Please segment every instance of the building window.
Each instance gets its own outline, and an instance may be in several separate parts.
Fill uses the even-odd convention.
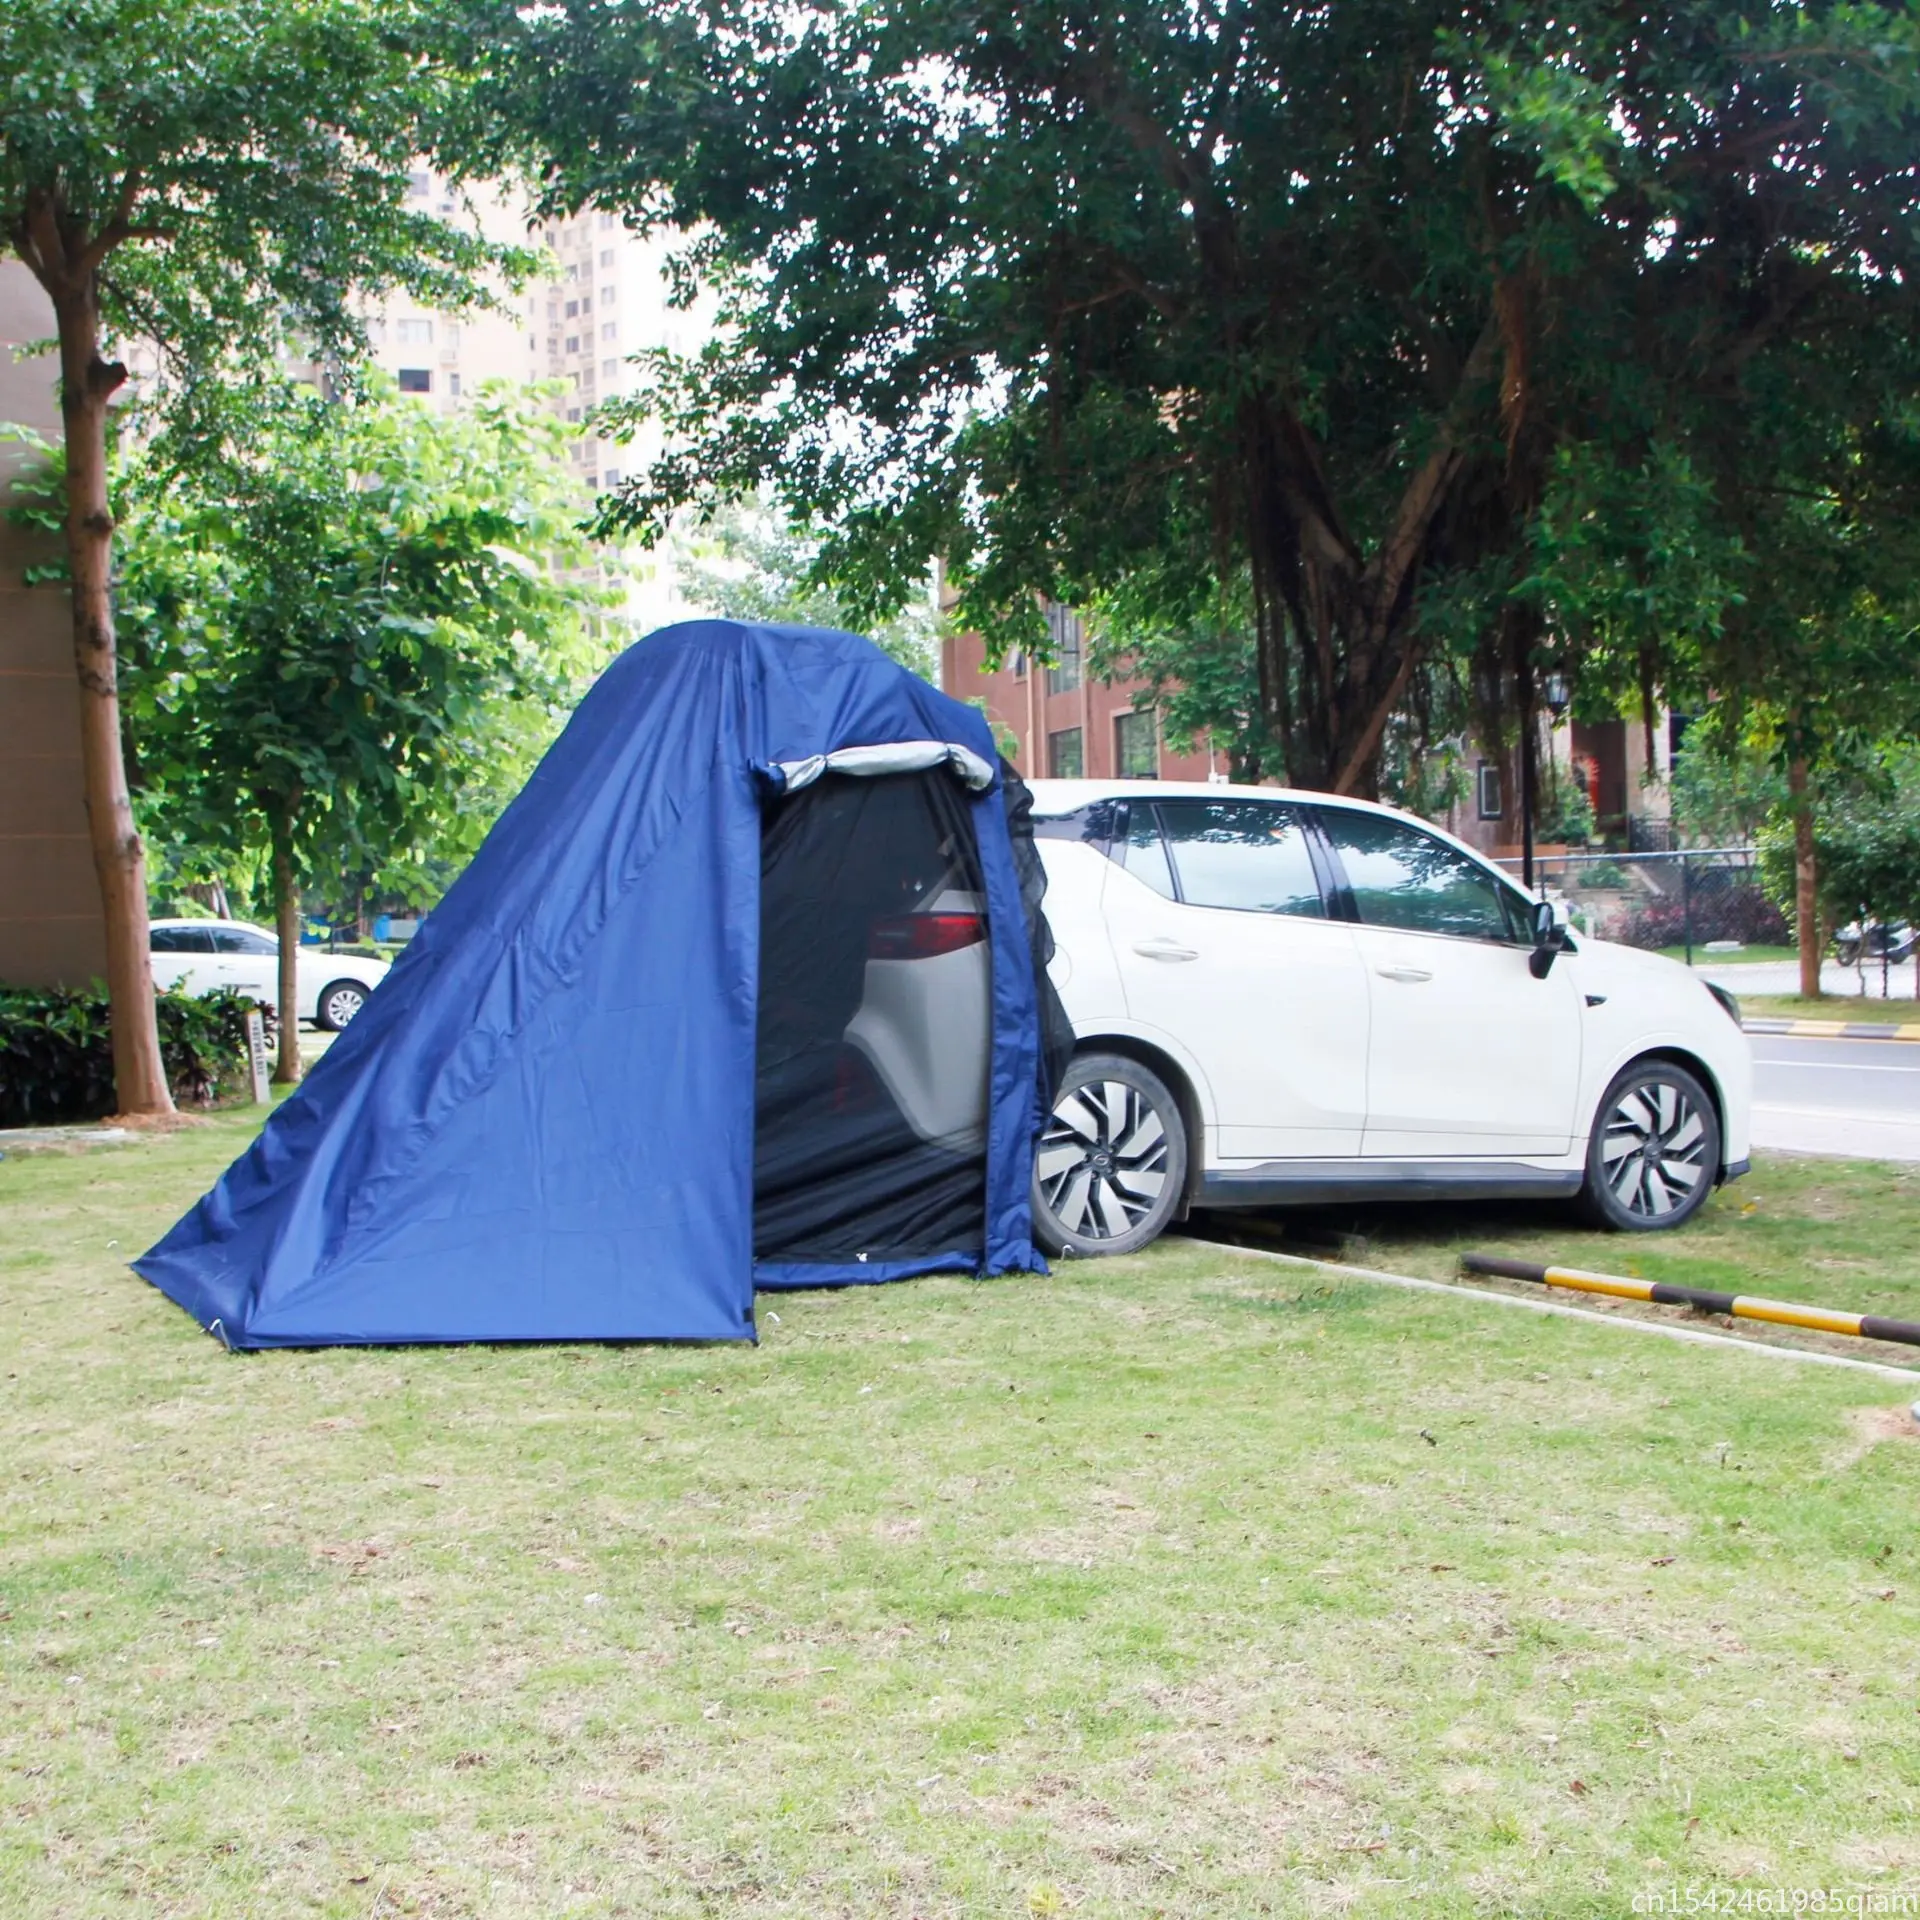
[[[1048,775],[1054,778],[1081,778],[1084,774],[1083,734],[1079,727],[1049,733],[1047,745]]]
[[[432,375],[430,370],[418,368],[401,368],[398,372],[398,385],[401,392],[424,394],[432,391]]]
[[[578,300],[567,301],[565,308],[565,317],[574,318],[579,312],[579,304]]]
[[[434,335],[433,323],[430,319],[413,318],[396,321],[394,335],[397,345],[428,345],[432,343]]]
[[[603,377],[611,378],[617,375],[619,363],[616,358],[603,361],[601,369]]]
[[[457,398],[461,397],[462,391],[461,375],[457,372],[451,372],[448,378],[448,392],[450,397]]]
[[[567,410],[566,419],[570,422],[578,422],[581,417],[581,408],[574,407]]]
[[[1115,717],[1115,760],[1117,777],[1150,779],[1158,777],[1157,715],[1152,710],[1121,713]]]
[[[610,488],[617,486],[622,478],[620,470],[611,467],[606,469],[602,477],[605,485]]]
[[[440,337],[443,348],[449,350],[457,350],[461,343],[461,327],[455,323],[448,323],[443,326]]]
[[[1497,764],[1482,760],[1477,764],[1476,777],[1477,810],[1480,820],[1499,820],[1503,814],[1503,802],[1501,770]]]
[[[1046,619],[1054,664],[1048,668],[1048,693],[1070,692],[1082,685],[1082,659],[1083,627],[1078,615],[1056,602],[1048,602],[1046,609]]]
[[[613,304],[615,299],[615,291],[614,287],[602,286],[599,292],[599,296],[602,306]]]
[[[416,171],[409,174],[408,189],[408,197],[414,199],[423,199],[429,196],[431,185],[431,179],[428,172]]]
[[[590,315],[593,310],[593,302],[591,297],[583,297],[581,304],[581,310],[583,314]]]
[[[616,215],[602,212],[598,217],[598,224],[601,231],[611,230],[616,224]]]
[[[578,335],[565,337],[565,351],[570,354],[578,352],[580,343]]]
[[[599,265],[603,268],[611,268],[614,263],[614,251],[610,249],[603,249],[599,255]]]
[[[600,336],[603,341],[612,341],[617,339],[617,323],[610,322],[601,324]]]

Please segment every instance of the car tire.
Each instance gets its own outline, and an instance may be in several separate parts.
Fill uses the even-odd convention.
[[[342,979],[329,984],[319,995],[316,1002],[315,1024],[320,1030],[337,1033],[344,1030],[364,1007],[370,990],[360,981]]]
[[[1713,1101],[1696,1075],[1669,1060],[1646,1060],[1632,1064],[1615,1077],[1598,1106],[1591,1131],[1581,1209],[1594,1224],[1616,1231],[1660,1231],[1679,1227],[1698,1213],[1717,1182],[1721,1159],[1721,1129]]]
[[[1088,1053],[1072,1060],[1042,1133],[1032,1183],[1034,1236],[1047,1254],[1085,1257],[1133,1253],[1153,1241],[1173,1218],[1184,1197],[1188,1162],[1186,1128],[1177,1100],[1159,1076],[1130,1057],[1108,1053]]]

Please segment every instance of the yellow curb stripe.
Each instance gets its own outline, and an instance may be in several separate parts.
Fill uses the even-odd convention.
[[[1583,1291],[1642,1301],[1651,1300],[1652,1282],[1549,1266],[1544,1269],[1545,1284],[1563,1286]]]
[[[1733,1316],[1830,1333],[1860,1336],[1863,1315],[1815,1308],[1737,1295],[1733,1303]]]

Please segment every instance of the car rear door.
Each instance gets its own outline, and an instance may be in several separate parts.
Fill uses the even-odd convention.
[[[211,928],[219,974],[219,984],[271,1007],[278,1004],[278,944],[274,939],[249,927],[224,925]]]
[[[1198,1061],[1211,1087],[1218,1126],[1212,1157],[1224,1162],[1348,1156],[1359,1152],[1364,1118],[1369,1000],[1353,927],[1330,917],[1322,867],[1298,809],[1284,802],[1176,797],[1128,801],[1113,853],[1125,871],[1110,878],[1102,900],[1131,1019],[1172,1036]]]
[[[1555,1156],[1570,1150],[1578,1092],[1584,1010],[1575,956],[1560,956],[1544,980],[1533,977],[1527,900],[1477,861],[1412,823],[1381,813],[1319,804],[1314,812],[1337,866],[1364,967],[1371,1008],[1364,1157]]]
[[[220,984],[209,932],[201,927],[166,927],[152,929],[150,935],[154,981],[159,989],[197,995],[208,992]]]

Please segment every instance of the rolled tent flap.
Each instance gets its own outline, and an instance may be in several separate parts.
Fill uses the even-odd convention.
[[[772,771],[779,775],[782,790],[789,793],[800,791],[828,772],[858,777],[871,777],[916,772],[947,764],[969,789],[982,792],[991,788],[995,779],[995,765],[961,744],[938,741],[905,741],[845,748],[795,761],[775,763]]]
[[[537,770],[359,1015],[204,1199],[135,1268],[235,1348],[408,1342],[603,1339],[751,1339],[754,1286],[869,1280],[942,1266],[992,1273],[1036,1265],[1027,1195],[1042,1108],[1041,1008],[1058,1009],[1033,962],[1046,948],[1026,868],[1018,866],[988,724],[852,634],[705,620],[668,629],[628,649],[603,674]],[[838,1244],[798,1241],[755,1269],[754,1166],[763,822],[769,771],[792,793],[832,772],[910,775],[943,765],[961,775],[949,792],[972,829],[978,911],[986,921],[988,1036],[977,1231],[950,1247],[889,1229],[846,1257]]]

